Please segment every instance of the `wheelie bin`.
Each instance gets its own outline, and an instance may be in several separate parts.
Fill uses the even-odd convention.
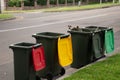
[[[84,29],[89,31],[93,33],[92,41],[92,45],[93,49],[92,48],[94,55],[94,57],[96,60],[101,58],[104,57],[105,57],[105,50],[104,43],[105,45],[104,38],[104,32],[102,31],[98,28],[92,28],[95,26],[91,26],[84,28]]]
[[[37,43],[42,43],[44,47],[45,51],[46,67],[42,70],[38,72],[38,76],[42,77],[43,78],[47,78],[48,80],[52,80],[53,78],[54,77],[60,74],[61,75],[65,74],[65,69],[59,64],[58,57],[58,46],[57,48],[58,44],[58,38],[60,37],[64,39],[64,38],[70,36],[65,34],[60,33],[48,32],[40,32],[42,33],[37,33],[32,35],[32,37],[34,37],[35,38]]]
[[[107,27],[101,27],[97,26],[99,27],[95,26],[87,26],[89,27],[85,27],[87,28],[94,31],[95,30],[100,30],[100,33],[102,44],[101,44],[103,48],[104,46],[104,51],[106,51],[106,53],[112,53],[110,52],[114,51],[114,33],[113,28]]]
[[[78,68],[83,67],[83,66],[88,64],[94,61],[94,54],[92,52],[92,39],[93,33],[89,31],[87,31],[81,28],[77,29],[72,30],[72,29],[68,31],[71,35],[72,39],[73,53],[73,64],[72,62],[71,67],[76,68]]]
[[[36,49],[41,47],[42,45],[43,44],[38,44],[23,42],[19,43],[18,43],[10,45],[9,47],[13,50],[14,54],[14,74],[15,80],[40,80],[40,78],[36,75],[36,71],[34,69],[32,55],[32,50],[33,48]],[[43,54],[45,53],[41,53],[39,54]],[[41,68],[38,66],[37,66],[37,67]],[[42,67],[41,70],[43,67],[42,65]]]

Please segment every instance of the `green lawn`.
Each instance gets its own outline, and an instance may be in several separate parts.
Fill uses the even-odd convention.
[[[120,54],[115,54],[117,55],[114,55],[110,57],[105,60],[101,61],[86,67],[87,68],[84,68],[73,74],[69,77],[68,77],[63,80],[119,80],[120,78]]]
[[[119,5],[120,3],[103,3],[101,4],[92,4],[79,6],[73,6],[61,7],[57,7],[53,8],[43,9],[43,11],[48,12],[62,11],[71,11],[78,10],[91,9],[99,8],[112,6],[117,5]]]
[[[11,14],[6,14],[2,13],[4,14],[0,14],[0,19],[9,19],[15,17]]]

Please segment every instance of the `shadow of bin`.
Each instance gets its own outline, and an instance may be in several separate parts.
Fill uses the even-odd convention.
[[[23,42],[21,43],[19,43],[8,46],[13,50],[14,54],[14,68],[15,80],[39,80],[41,79],[37,77],[36,74],[36,73],[33,66],[32,53],[32,48],[36,48],[41,47],[41,44],[36,44]]]
[[[68,31],[71,35],[72,39],[73,53],[73,64],[72,62],[71,67],[75,68],[79,68],[91,62],[93,62],[94,59],[93,58],[94,56],[92,52],[92,39],[93,33],[89,31],[84,31],[86,30],[79,28],[81,29],[76,30],[72,30]]]
[[[89,29],[93,31],[98,30],[100,30],[100,35],[102,43],[103,44],[101,44],[103,48],[104,48],[102,53],[106,51],[106,53],[110,53],[110,52],[114,51],[114,35],[113,28],[107,27],[101,27],[97,26],[99,27],[95,26],[89,26],[85,28]]]
[[[56,76],[60,74],[61,75],[65,74],[65,69],[61,66],[60,65],[58,59],[58,46],[57,48],[58,44],[58,39],[59,37],[64,38],[70,36],[68,35],[63,34],[59,33],[47,32],[43,32],[41,33],[37,33],[31,36],[35,38],[37,43],[42,43],[44,47],[45,53],[46,68],[38,72],[38,75],[43,78],[47,78],[48,80],[52,80],[54,76]]]

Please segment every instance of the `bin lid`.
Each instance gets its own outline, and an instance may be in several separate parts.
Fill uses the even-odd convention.
[[[86,26],[88,27],[84,27],[92,30],[97,30],[95,29],[100,30],[108,30],[113,28],[111,27],[107,27],[95,26]]]
[[[33,60],[34,70],[37,71],[44,69],[46,65],[45,60],[44,49],[42,45],[41,47],[35,48],[37,49],[33,48],[32,49],[32,54]]]
[[[37,33],[32,35],[32,37],[39,38],[45,38],[54,39],[58,39],[60,37],[65,37],[69,35],[67,34],[60,33],[50,32],[40,32],[42,33]]]
[[[78,29],[80,30],[71,30],[67,32],[71,33],[82,34],[92,34],[93,32],[89,30],[82,28]]]
[[[67,66],[71,64],[73,60],[73,58],[72,53],[73,55],[72,50],[72,45],[71,36],[61,39],[59,36],[58,43],[58,57],[60,65],[64,67],[65,66]]]
[[[32,49],[34,47],[38,47],[42,45],[41,43],[36,43],[38,44],[34,43],[23,42],[19,42],[21,43],[12,44],[8,47],[11,48],[15,48],[28,49]]]

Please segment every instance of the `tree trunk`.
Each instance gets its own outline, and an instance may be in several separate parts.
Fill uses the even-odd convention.
[[[0,13],[2,13],[4,11],[5,7],[4,0],[0,0]]]
[[[89,0],[86,0],[86,3],[89,4]]]
[[[75,5],[75,0],[73,0],[73,5]]]
[[[2,12],[1,7],[1,3],[0,6],[0,15]]]
[[[47,0],[47,7],[50,7],[50,0]]]
[[[59,6],[59,0],[57,0],[56,3],[57,6]]]
[[[37,8],[37,0],[34,0],[34,7]]]
[[[25,1],[21,0],[21,8],[23,11],[24,7],[24,2]]]
[[[7,0],[4,0],[4,9],[7,10]]]
[[[6,0],[6,11],[9,6],[8,5],[9,0]]]
[[[102,4],[102,0],[100,0],[100,4]]]
[[[67,6],[67,0],[65,0],[65,6]]]
[[[0,1],[0,15],[2,12],[1,4],[2,6],[1,1],[1,0]]]
[[[113,3],[115,3],[115,0],[113,0]]]

